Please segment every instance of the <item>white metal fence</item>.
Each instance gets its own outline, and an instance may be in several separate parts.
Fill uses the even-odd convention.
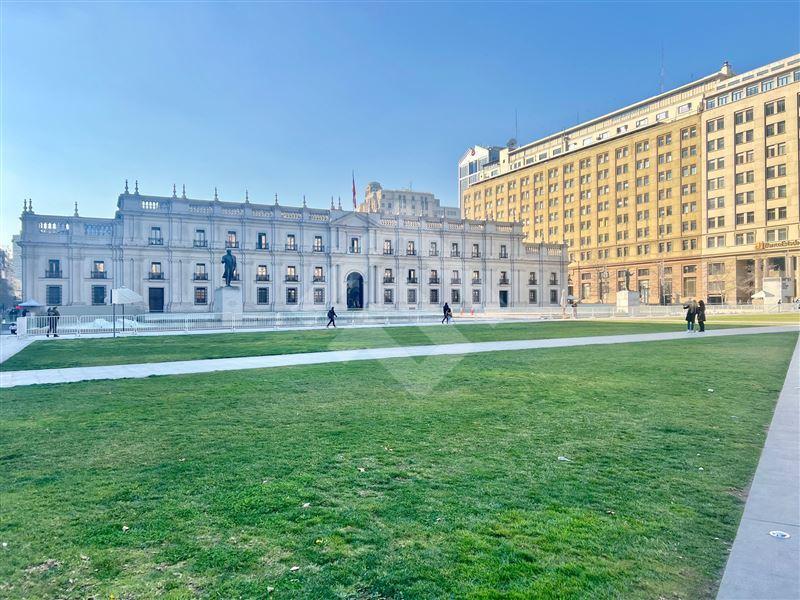
[[[44,315],[28,316],[25,330],[18,333],[33,336],[45,336],[49,333],[78,336],[116,333],[122,335],[173,333],[200,331],[295,329],[325,326],[328,320],[325,313],[292,312],[288,313],[244,313],[236,315],[225,315],[218,313],[151,313],[115,319],[107,315],[63,315],[57,319]],[[563,308],[559,306],[537,307],[531,310],[517,309],[505,309],[471,314],[454,311],[454,322],[526,321],[548,319],[645,318],[680,318],[686,313],[680,305],[659,306],[644,305],[629,308],[628,312],[619,311],[615,305],[579,305],[576,312],[570,307]],[[336,321],[338,326],[379,326],[438,323],[442,317],[441,312],[380,312],[361,311],[341,313]],[[732,305],[709,305],[706,310],[710,320],[717,315],[744,314],[766,314],[792,311],[800,315],[795,306],[786,304],[774,306]]]

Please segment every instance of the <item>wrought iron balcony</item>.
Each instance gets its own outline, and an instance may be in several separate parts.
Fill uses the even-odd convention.
[[[359,247],[354,247],[350,246],[352,247],[348,247],[348,253],[351,254],[360,254],[361,252],[361,248]]]
[[[417,284],[418,282],[418,278],[416,277],[408,277],[407,279],[407,283],[412,284]]]
[[[198,281],[207,281],[208,279],[208,273],[194,273],[193,276],[193,280]]]
[[[388,256],[393,255],[394,255],[394,250],[391,248],[384,248],[383,250],[383,254]]]
[[[148,243],[149,245],[158,246],[162,246],[163,244],[163,238],[159,237],[149,237],[148,239]]]
[[[438,284],[440,283],[440,279],[437,277],[430,277],[429,280],[429,284]]]
[[[551,278],[549,281],[549,285],[558,285],[558,280],[554,278]]]
[[[416,256],[416,250],[411,249],[407,249],[406,251],[406,255],[409,256]]]
[[[204,248],[208,246],[208,241],[204,239],[194,239],[193,242],[193,247],[200,248]]]
[[[501,285],[509,285],[510,281],[508,278],[501,278],[498,280],[498,284]]]
[[[456,251],[451,251],[450,256],[451,257],[460,257],[461,255],[460,251],[454,250]]]
[[[439,254],[438,250],[430,250],[429,252],[429,256],[439,256]]]
[[[285,281],[288,282],[298,282],[299,280],[299,276],[297,275],[286,275],[285,277]]]
[[[45,273],[45,278],[63,278],[63,274],[61,270],[46,270]]]
[[[471,258],[480,258],[481,256],[481,255],[480,251],[473,251],[471,256],[473,257]]]
[[[502,259],[506,259],[508,258],[508,254],[506,251],[505,253],[501,252],[499,255],[499,258]]]
[[[259,282],[269,282],[270,280],[270,275],[268,274],[257,274],[256,277],[256,281]]]
[[[471,278],[473,279],[471,281],[473,285],[478,285],[482,283],[482,282],[481,278]]]
[[[93,279],[107,279],[107,272],[105,271],[93,270],[90,273],[90,278]]]
[[[455,285],[461,284],[461,279],[459,278],[451,278],[451,284],[457,284]]]
[[[312,251],[315,252],[321,253],[325,252],[325,246],[323,245],[316,245],[312,247]]]
[[[383,283],[388,284],[394,283],[395,282],[395,278],[392,276],[384,276],[383,279]]]
[[[258,250],[270,250],[270,245],[267,241],[263,243],[257,243],[255,249]]]
[[[237,241],[226,240],[225,245],[226,248],[239,248],[239,242]]]
[[[312,279],[313,282],[324,282],[327,280],[326,279],[324,275],[314,275]]]
[[[148,275],[148,279],[153,280],[163,280],[164,278],[164,273],[162,272],[150,272]]]
[[[298,246],[295,244],[285,244],[285,251],[296,251],[298,250]]]
[[[537,285],[537,283],[536,279],[532,278],[529,278],[528,281],[528,285]]]

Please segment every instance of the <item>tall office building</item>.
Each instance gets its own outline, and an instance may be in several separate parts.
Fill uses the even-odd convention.
[[[443,206],[433,193],[407,189],[392,190],[384,189],[379,182],[370,182],[365,189],[364,201],[358,205],[357,212],[390,214],[394,215],[415,216],[456,219],[460,218],[460,209],[457,207]]]
[[[727,63],[716,73],[523,146],[501,149],[497,160],[486,163],[459,197],[465,219],[521,222],[530,242],[565,242],[569,250],[569,280],[572,293],[587,302],[615,302],[616,291],[625,289],[626,281],[647,303],[676,302],[695,297],[714,303],[746,302],[763,290],[778,290],[781,298],[797,297],[800,255],[800,192],[798,188],[798,132],[800,85],[800,54],[735,76]]]

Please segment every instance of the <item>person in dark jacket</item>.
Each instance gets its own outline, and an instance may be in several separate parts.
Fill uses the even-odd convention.
[[[55,305],[52,310],[53,333],[53,335],[55,338],[59,337],[57,330],[58,324],[60,317],[60,313]]]
[[[50,337],[51,333],[53,333],[54,323],[54,319],[52,315],[53,311],[52,307],[48,307],[46,313],[48,329],[47,330],[46,337]]]
[[[448,303],[445,303],[443,307],[443,318],[441,321],[442,325],[449,321],[450,312],[450,308]]]
[[[687,322],[687,332],[694,332],[694,325],[697,313],[697,306],[696,301],[692,300],[683,305],[683,308],[687,310],[685,318]]]
[[[335,320],[338,315],[336,313],[333,306],[332,306],[329,311],[328,310],[327,316],[329,320],[326,326],[327,329],[330,325],[333,325],[335,329],[336,327]]]
[[[704,301],[700,300],[698,304],[697,313],[697,319],[699,326],[699,332],[705,332],[706,311],[706,307]]]

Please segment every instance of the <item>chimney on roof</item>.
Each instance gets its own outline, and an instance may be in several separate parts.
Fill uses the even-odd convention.
[[[728,61],[725,61],[722,66],[720,70],[721,74],[727,77],[733,76],[735,74],[734,73]]]

